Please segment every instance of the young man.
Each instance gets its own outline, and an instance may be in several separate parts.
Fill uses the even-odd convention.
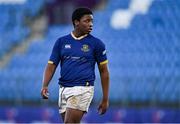
[[[90,104],[92,100],[94,92],[95,68],[96,61],[97,62],[100,74],[103,94],[102,100],[100,104],[98,109],[100,114],[104,114],[109,106],[109,74],[107,65],[108,61],[106,55],[105,45],[98,39],[92,36],[90,33],[92,31],[93,23],[93,15],[91,11],[87,8],[78,8],[73,12],[72,17],[72,22],[74,26],[74,30],[68,35],[59,38],[56,42],[53,48],[52,53],[49,60],[44,73],[42,91],[41,89],[41,94],[44,99],[48,99],[48,85],[50,81],[53,76],[57,66],[60,62],[61,71],[60,74],[61,76],[59,80],[60,89],[59,90],[59,112],[65,124],[66,123],[80,123],[82,117],[88,110]]]

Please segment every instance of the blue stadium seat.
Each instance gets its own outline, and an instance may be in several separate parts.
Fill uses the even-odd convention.
[[[113,102],[159,102],[166,103],[164,102],[176,103],[180,101],[180,88],[179,84],[180,68],[180,45],[179,38],[180,40],[179,30],[180,22],[179,24],[180,14],[179,16],[180,8],[180,2],[171,0],[162,1],[158,0],[154,1],[149,11],[146,15],[137,15],[133,20],[130,27],[125,30],[116,30],[111,27],[109,23],[112,14],[115,9],[122,8],[128,8],[130,0],[119,0],[115,2],[113,0],[109,0],[107,8],[94,14],[95,18],[94,29],[95,29],[92,33],[102,39],[106,45],[108,53],[111,81],[110,88],[110,100]],[[0,70],[1,79],[0,80],[0,89],[6,94],[8,99],[39,100],[39,92],[41,85],[42,75],[52,49],[52,47],[56,39],[61,36],[70,32],[72,27],[70,25],[66,26],[57,26],[49,27],[45,40],[32,42],[27,52],[23,55],[16,55],[12,58],[10,63],[5,70]],[[58,87],[59,69],[52,81],[53,82],[50,87],[52,100],[56,100],[58,92]],[[8,33],[23,31],[19,36],[11,38],[10,39],[15,41],[25,36],[24,31],[28,30],[21,27],[20,23],[23,13],[19,12],[17,17],[18,25],[20,27],[15,27],[13,31]],[[95,96],[94,101],[98,103],[101,98],[102,94],[99,75],[97,75],[95,86]],[[0,55],[10,46],[11,42],[0,39]],[[34,14],[42,4],[40,0],[37,4],[34,10],[30,12],[33,16]],[[13,93],[13,95],[8,92],[8,89],[3,89],[9,81],[9,86]],[[31,11],[33,2],[31,1],[27,5]],[[29,87],[33,87],[33,88],[28,95],[26,91]],[[10,18],[5,14],[1,14],[0,18]],[[0,100],[5,99],[6,95],[0,94]],[[0,6],[0,10],[6,11],[7,8]],[[5,21],[0,25],[5,26],[7,22]],[[17,90],[13,89],[14,86],[19,86]],[[7,36],[3,36],[2,38],[8,38]],[[4,27],[0,28],[0,32]],[[8,78],[10,74],[12,78]],[[98,74],[97,69],[96,72]]]

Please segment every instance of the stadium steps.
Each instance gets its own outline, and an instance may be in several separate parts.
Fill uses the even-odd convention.
[[[15,46],[0,59],[0,68],[2,68],[6,67],[6,66],[9,62],[13,56],[14,55],[17,53],[24,54],[28,48],[32,41],[34,41],[36,39],[37,42],[37,39],[42,39],[45,31],[46,31],[47,21],[46,17],[42,15],[37,17],[33,20],[27,22],[30,22],[28,26],[29,27],[31,32],[30,32],[29,36],[24,39],[16,46]]]

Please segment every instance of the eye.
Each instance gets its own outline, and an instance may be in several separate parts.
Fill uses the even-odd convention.
[[[90,21],[88,20],[83,21],[87,23]]]
[[[93,20],[91,19],[86,19],[88,20],[83,21],[87,23],[92,22],[93,24]]]

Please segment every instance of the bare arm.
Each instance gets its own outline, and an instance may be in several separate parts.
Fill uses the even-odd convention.
[[[47,99],[48,99],[48,93],[47,95],[48,91],[48,86],[54,74],[56,69],[56,65],[52,64],[50,64],[48,63],[45,69],[43,77],[43,82],[42,86],[41,93],[42,98]]]
[[[100,104],[98,110],[99,108],[99,112],[100,114],[104,114],[106,111],[109,105],[109,73],[108,69],[107,64],[102,64],[104,65],[98,65],[99,70],[101,79],[102,90],[103,94],[103,98]]]

